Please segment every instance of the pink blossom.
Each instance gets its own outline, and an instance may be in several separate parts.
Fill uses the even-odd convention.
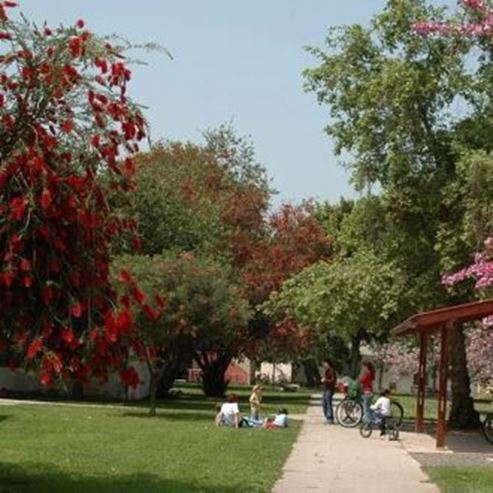
[[[462,0],[462,6],[468,12],[473,13],[479,20],[472,22],[466,22],[461,24],[457,24],[442,22],[425,21],[417,22],[413,25],[413,29],[419,36],[429,36],[434,35],[447,36],[455,34],[459,34],[470,37],[474,37],[489,36],[493,35],[493,8],[489,6],[486,2],[479,0]]]
[[[493,315],[482,320],[482,325],[474,328],[468,332],[467,341],[467,356],[470,376],[473,384],[488,385],[493,384]],[[455,273],[443,276],[442,283],[447,286],[452,286],[470,279],[475,280],[475,290],[482,291],[493,286],[493,238],[488,238],[484,243],[485,248],[483,252],[476,253],[474,257],[474,262],[469,266]]]

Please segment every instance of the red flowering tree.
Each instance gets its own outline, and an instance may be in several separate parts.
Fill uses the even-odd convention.
[[[138,108],[128,100],[126,93],[131,74],[119,50],[86,29],[82,20],[70,27],[38,28],[24,19],[16,21],[8,15],[16,3],[0,0],[0,313],[0,344],[13,368],[25,363],[27,367],[40,369],[42,384],[51,384],[59,377],[73,376],[82,381],[98,375],[104,379],[109,367],[120,368],[126,354],[121,342],[133,322],[127,308],[115,306],[109,276],[110,241],[129,225],[108,206],[107,195],[108,187],[119,189],[131,187],[132,157],[145,133],[145,122]],[[123,375],[129,383],[135,383],[135,373],[127,370]],[[110,170],[111,180],[101,180],[101,170]]]
[[[157,146],[149,153],[138,156],[136,177],[139,189],[118,204],[122,211],[137,218],[142,236],[142,252],[151,255],[159,255],[164,251],[193,252],[221,262],[234,272],[255,315],[248,325],[237,331],[234,338],[225,340],[223,344],[208,352],[204,349],[194,355],[203,369],[204,389],[210,395],[223,395],[225,387],[224,375],[232,359],[245,351],[254,358],[262,349],[262,356],[266,356],[270,347],[270,357],[286,354],[287,347],[299,349],[301,330],[288,320],[270,322],[257,307],[288,277],[320,258],[325,258],[330,254],[331,248],[322,226],[314,219],[309,206],[284,206],[276,213],[268,215],[270,192],[264,169],[256,161],[252,145],[248,140],[238,137],[230,127],[223,126],[218,129],[206,132],[206,145],[166,143]],[[261,349],[258,341],[272,336]]]
[[[309,203],[300,206],[284,205],[277,211],[268,216],[265,213],[265,196],[260,188],[248,186],[237,188],[230,201],[223,220],[232,229],[231,243],[233,267],[237,270],[242,281],[242,288],[244,295],[249,302],[253,314],[247,327],[237,333],[231,344],[214,353],[208,364],[207,378],[211,381],[203,387],[209,389],[210,395],[217,395],[224,391],[224,375],[233,357],[239,354],[246,354],[254,362],[260,358],[277,361],[299,356],[308,348],[308,333],[287,316],[272,319],[260,308],[272,292],[278,290],[284,281],[319,260],[328,258],[331,254],[331,243],[322,226],[314,217]]]
[[[307,267],[321,260],[326,260],[332,255],[332,243],[320,222],[314,217],[311,205],[307,203],[299,206],[284,204],[267,219],[265,238],[254,243],[249,257],[242,270],[242,277],[247,295],[257,314],[250,326],[250,330],[244,342],[245,352],[254,360],[261,358],[272,361],[289,361],[304,357],[310,348],[310,332],[297,323],[285,313],[277,313],[275,319],[267,315],[260,307],[272,294],[281,289],[284,282]]]

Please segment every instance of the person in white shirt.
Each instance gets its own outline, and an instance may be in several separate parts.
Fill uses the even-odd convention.
[[[264,428],[271,429],[286,428],[288,425],[288,412],[285,408],[281,408],[278,412],[274,419],[270,422],[267,418],[264,422],[262,426]]]
[[[215,421],[217,426],[223,425],[234,426],[235,428],[239,428],[241,419],[238,403],[239,397],[235,394],[230,394],[227,398],[227,402],[223,404],[220,409],[216,416]]]
[[[381,436],[384,436],[386,431],[386,422],[387,418],[391,417],[391,410],[390,391],[387,389],[381,392],[380,396],[374,404],[369,407],[373,413],[375,419],[380,421],[380,426]]]

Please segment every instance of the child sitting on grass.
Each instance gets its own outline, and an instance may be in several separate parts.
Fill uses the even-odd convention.
[[[273,421],[269,421],[267,418],[263,423],[262,427],[267,429],[271,429],[286,428],[288,425],[288,421],[287,417],[288,413],[287,409],[283,408],[278,411],[278,412]]]
[[[238,405],[239,398],[236,394],[232,394],[227,397],[227,401],[219,406],[221,407],[216,406],[217,413],[215,418],[215,422],[217,426],[225,425],[232,426],[236,428],[240,428],[240,423],[242,419],[240,413]]]

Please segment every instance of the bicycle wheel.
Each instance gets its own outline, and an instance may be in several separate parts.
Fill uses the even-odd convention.
[[[399,402],[395,401],[391,401],[391,414],[396,427],[400,427],[402,425],[404,414],[404,410],[402,406]]]
[[[362,404],[354,400],[348,399],[339,403],[336,409],[336,419],[339,424],[344,427],[348,428],[357,426],[362,420],[363,412]]]
[[[360,434],[363,438],[368,438],[371,436],[373,429],[373,424],[371,423],[362,423],[359,428]]]
[[[394,428],[390,430],[389,429],[389,434],[390,440],[392,440],[397,441],[399,438],[399,430],[398,428]]]
[[[482,431],[486,439],[489,443],[493,444],[493,414],[488,414],[483,422]]]

